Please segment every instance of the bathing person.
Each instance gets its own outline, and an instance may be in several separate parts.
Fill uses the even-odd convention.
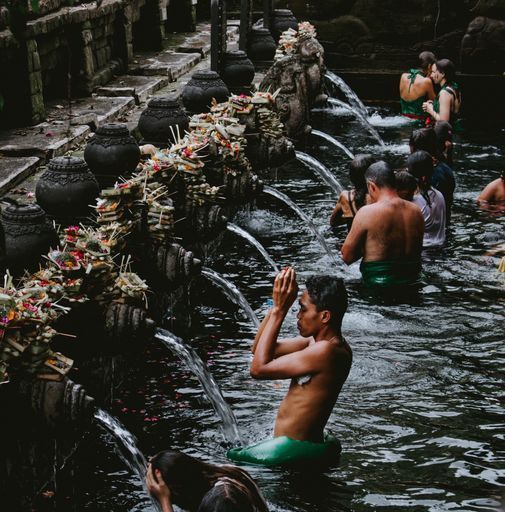
[[[359,154],[350,162],[350,170],[349,177],[354,187],[350,190],[342,191],[331,215],[329,224],[333,227],[346,223],[349,230],[356,213],[368,200],[366,181],[364,176],[367,169],[375,160],[374,156],[367,154]]]
[[[421,267],[420,259],[424,229],[423,217],[417,206],[400,198],[396,190],[395,176],[393,171],[386,162],[380,161],[371,165],[365,175],[372,204],[364,206],[358,211],[350,231],[341,249],[343,259],[348,265],[362,258],[360,269],[366,286],[390,286],[411,284],[417,281]]]
[[[430,184],[431,177],[433,170],[433,164],[431,156],[427,151],[416,151],[409,156],[407,162],[409,172],[417,179],[418,185],[418,192],[414,197],[413,201],[421,210],[425,226],[423,242],[423,248],[441,246],[445,242],[446,222],[446,210],[445,201],[442,193],[434,188]]]
[[[429,100],[422,105],[423,110],[430,116],[432,124],[436,121],[446,121],[450,123],[454,129],[459,129],[458,124],[458,118],[461,107],[461,94],[458,85],[455,80],[456,76],[455,66],[449,59],[442,59],[435,62],[432,67],[431,74],[431,78],[435,84],[440,86],[440,90],[436,98],[432,101]]]
[[[477,199],[478,202],[485,202],[490,204],[494,204],[505,203],[505,168],[501,173],[500,177],[488,184],[480,194]]]
[[[255,482],[247,472],[234,466],[228,465],[219,466],[203,462],[195,458],[180,452],[169,450],[160,452],[152,458],[147,470],[146,483],[150,494],[157,499],[161,506],[163,512],[173,512],[173,503],[185,510],[199,512],[224,511],[257,512],[268,512],[268,507]]]
[[[438,142],[438,152],[439,160],[445,162],[448,166],[453,167],[453,146],[452,127],[450,123],[446,121],[436,121],[434,125],[434,130],[436,138]]]
[[[400,81],[400,98],[402,115],[406,116],[410,118],[424,121],[427,116],[423,108],[423,103],[429,100],[434,100],[436,96],[430,75],[432,66],[436,60],[435,56],[432,52],[424,51],[419,54],[419,68],[415,69],[411,69],[406,73],[402,73]]]
[[[441,160],[441,146],[437,139],[434,129],[430,127],[415,129],[411,135],[409,144],[411,153],[421,150],[428,152],[431,156],[433,160],[433,173],[431,179],[431,185],[443,194],[446,205],[446,220],[448,225],[451,217],[451,211],[456,183],[453,171],[449,165]]]
[[[342,279],[331,276],[313,276],[306,281],[306,289],[300,297],[297,324],[300,336],[292,339],[278,340],[279,332],[286,316],[298,294],[298,287],[294,268],[287,267],[276,276],[273,289],[273,306],[262,321],[252,347],[253,358],[250,370],[252,378],[270,380],[291,379],[289,389],[278,410],[274,431],[274,438],[245,448],[232,449],[227,453],[230,459],[268,465],[283,464],[292,462],[332,458],[340,452],[340,444],[335,440],[325,438],[324,429],[342,387],[349,373],[352,361],[352,351],[341,331],[342,320],[347,308],[347,293]]]
[[[395,171],[396,189],[398,194],[400,198],[409,201],[413,201],[414,195],[417,190],[417,181],[415,177],[411,175],[408,171],[405,170]]]

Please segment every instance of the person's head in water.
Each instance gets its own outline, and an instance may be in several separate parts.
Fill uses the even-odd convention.
[[[170,490],[172,503],[186,510],[198,510],[205,496],[206,510],[222,510],[213,503],[213,497],[222,502],[227,497],[220,493],[206,496],[220,478],[226,477],[236,480],[241,487],[245,489],[250,496],[257,496],[258,491],[252,479],[239,469],[232,466],[219,466],[206,463],[181,452],[170,450],[165,450],[155,455],[150,461],[154,477],[160,475]],[[237,508],[236,510],[253,511],[253,506],[249,500],[249,508]]]
[[[448,59],[442,59],[438,60],[433,64],[431,72],[431,77],[434,83],[439,85],[451,84],[455,82],[456,74],[456,70],[453,62]]]
[[[395,175],[393,169],[384,161],[378,161],[370,166],[365,173],[365,178],[367,181],[368,191],[371,198],[374,202],[377,200],[381,190],[386,189],[396,190]]]
[[[427,51],[423,51],[418,55],[419,67],[425,76],[429,76],[431,72],[432,66],[436,61],[436,57],[433,52]]]
[[[350,164],[350,170],[349,177],[355,189],[354,201],[358,209],[362,207],[365,203],[366,198],[367,188],[365,177],[365,173],[368,168],[376,160],[371,154],[358,154],[352,160]]]
[[[400,170],[395,173],[396,182],[396,186],[398,194],[401,198],[408,201],[412,201],[415,193],[417,189],[417,181],[415,177],[406,170]]]
[[[300,308],[297,317],[298,321],[297,324],[300,334],[305,337],[314,336],[326,328],[331,328],[333,331],[340,332],[343,317],[347,309],[348,303],[347,292],[343,280],[333,276],[312,276],[306,282],[306,289],[300,298],[299,302]]]
[[[413,131],[409,140],[410,152],[412,153],[416,151],[422,150],[427,152],[431,155],[436,158],[440,153],[439,148],[439,144],[435,132],[433,128],[429,127],[430,128],[420,128]]]

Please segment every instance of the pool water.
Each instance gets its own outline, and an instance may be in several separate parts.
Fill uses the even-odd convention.
[[[342,331],[354,350],[353,366],[327,426],[342,442],[343,452],[338,465],[321,469],[270,469],[247,466],[274,510],[303,511],[370,511],[380,510],[445,511],[454,510],[477,511],[497,510],[505,493],[505,412],[503,379],[505,364],[505,275],[497,272],[499,258],[490,253],[505,237],[505,216],[479,209],[474,202],[479,191],[498,174],[505,164],[503,127],[486,132],[469,129],[456,139],[454,159],[457,182],[451,227],[444,249],[424,255],[424,285],[408,297],[394,298],[372,295],[361,288],[358,262],[349,267],[340,261],[335,265],[295,214],[270,197],[261,198],[254,209],[239,214],[232,221],[256,236],[279,266],[294,265],[301,281],[313,273],[331,273],[345,278],[350,300]],[[111,410],[138,437],[140,449],[149,456],[164,448],[179,449],[211,462],[225,463],[225,449],[219,423],[196,378],[161,345],[151,342],[142,360],[137,359]],[[195,348],[213,374],[237,418],[243,438],[252,443],[271,435],[276,410],[287,389],[288,381],[254,381],[249,376],[250,348],[255,329],[241,311],[227,301],[210,283],[201,278],[193,289],[194,310],[192,326],[176,332]],[[130,474],[115,455],[112,440],[98,431],[90,433],[77,451],[72,464],[76,486],[65,510],[121,511],[153,509],[137,478]],[[314,112],[312,126],[338,138],[355,154],[366,151],[382,157],[396,168],[405,164],[411,127],[395,114],[379,109],[370,118],[387,144],[385,154],[348,113]],[[266,310],[273,280],[272,268],[249,246],[231,233],[226,233],[220,253],[205,263],[238,286],[261,319]],[[333,232],[327,223],[336,198],[334,193],[296,160],[279,169],[274,185],[296,202],[314,221],[336,254],[345,237],[345,227]],[[348,186],[348,159],[343,152],[314,137],[305,151],[329,167],[344,186]],[[285,321],[283,334],[296,335],[295,308]]]

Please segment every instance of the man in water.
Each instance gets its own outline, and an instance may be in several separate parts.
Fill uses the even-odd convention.
[[[505,170],[502,170],[500,177],[496,179],[487,185],[478,197],[476,201],[480,203],[497,204],[501,204],[505,205]]]
[[[418,279],[421,267],[420,258],[422,248],[424,229],[424,221],[419,207],[399,197],[396,188],[394,172],[385,161],[380,161],[371,165],[365,173],[369,194],[373,203],[363,207],[358,211],[350,231],[341,249],[343,259],[348,265],[362,257],[360,269],[365,284],[369,286],[395,286],[415,283]]]
[[[402,115],[422,121],[426,119],[427,115],[423,109],[423,103],[429,100],[434,100],[436,97],[432,81],[430,78],[431,68],[436,59],[435,55],[431,52],[425,51],[419,54],[419,69],[411,69],[406,73],[402,73],[400,81],[400,98]]]
[[[252,378],[270,380],[291,379],[289,389],[278,410],[274,431],[274,439],[244,448],[229,450],[228,457],[235,460],[266,464],[278,464],[327,456],[340,448],[335,441],[324,441],[324,428],[350,370],[353,352],[341,332],[342,320],[347,308],[347,293],[342,279],[331,276],[318,276],[307,279],[306,288],[300,298],[297,326],[301,336],[291,339],[278,340],[279,332],[286,316],[298,294],[298,286],[294,269],[289,267],[279,273],[275,280],[273,290],[273,305],[258,329],[252,349],[254,355],[250,370]]]

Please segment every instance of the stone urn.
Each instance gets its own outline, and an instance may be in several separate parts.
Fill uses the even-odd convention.
[[[107,123],[98,128],[95,134],[90,140],[86,146],[84,153],[84,158],[102,188],[113,185],[120,175],[128,175],[134,171],[140,160],[140,149],[134,137],[130,135],[126,124]]]
[[[271,25],[271,32],[274,39],[277,43],[283,31],[291,28],[298,31],[298,22],[291,10],[287,9],[275,9],[273,12],[272,24]]]
[[[49,216],[59,219],[72,219],[90,215],[91,209],[89,205],[93,204],[99,193],[99,186],[94,176],[89,169],[84,159],[75,157],[57,157],[50,161],[47,169],[38,180],[36,188],[36,200]]]
[[[42,255],[46,255],[51,247],[56,248],[58,244],[58,237],[53,225],[49,222],[43,209],[37,204],[20,205],[16,204],[11,204],[2,211],[1,218],[5,236],[5,255],[4,266],[14,273],[22,272],[26,269],[33,270],[38,267]]]
[[[191,79],[182,90],[182,101],[187,111],[194,113],[208,112],[213,99],[215,99],[218,103],[226,101],[230,95],[229,91],[226,85],[220,77],[215,71],[207,70],[202,70],[194,73]]]
[[[270,32],[267,28],[253,27],[249,35],[248,42],[247,54],[253,62],[260,61],[269,61],[273,59],[276,51],[276,44]]]
[[[176,142],[174,135],[182,138],[189,127],[189,118],[177,100],[171,96],[153,98],[148,104],[147,107],[141,114],[138,125],[139,130],[143,137],[142,144],[150,143],[158,147],[165,148]]]
[[[223,70],[221,74],[223,80],[229,88],[249,86],[254,78],[255,70],[252,62],[244,51],[239,50],[235,51],[227,51],[224,56]]]

